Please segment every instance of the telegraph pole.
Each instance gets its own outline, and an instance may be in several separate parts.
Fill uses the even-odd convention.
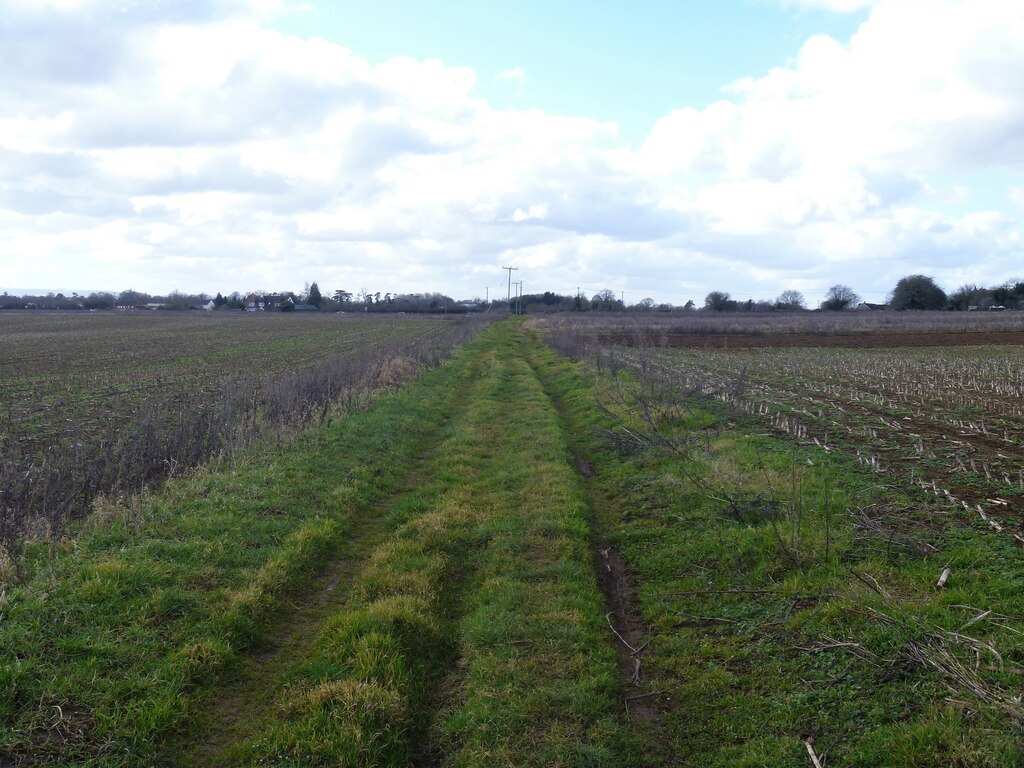
[[[507,302],[511,311],[511,271],[518,271],[518,267],[506,267],[504,266],[501,268],[508,271],[508,281]]]
[[[523,281],[521,280],[516,282],[517,286],[517,309],[516,314],[521,314],[521,301],[523,285]]]

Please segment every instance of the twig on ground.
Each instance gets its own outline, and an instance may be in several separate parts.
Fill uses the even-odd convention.
[[[670,689],[663,689],[657,691],[626,697],[624,701],[629,702],[636,701],[668,693],[672,690]]]
[[[804,740],[804,743],[809,756],[814,768],[824,768],[823,764],[820,760],[815,751],[810,740]]]
[[[606,620],[609,626],[618,639],[633,653],[637,653],[637,649],[628,642],[618,631],[615,627],[612,621],[612,613],[608,612],[606,615]]]

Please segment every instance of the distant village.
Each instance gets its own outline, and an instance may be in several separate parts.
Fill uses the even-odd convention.
[[[4,293],[0,298],[0,310],[63,310],[131,312],[152,311],[263,312],[347,312],[465,313],[487,309],[486,303],[479,300],[457,301],[446,295],[438,293],[409,294],[353,293],[340,289],[328,295],[322,293],[316,283],[310,283],[302,293],[288,291],[217,294],[213,296],[175,292],[163,296],[128,290],[118,293],[96,292],[85,295],[56,293],[17,296]]]

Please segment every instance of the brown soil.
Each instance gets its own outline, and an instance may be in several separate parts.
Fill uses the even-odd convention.
[[[665,697],[659,694],[649,695],[643,689],[643,662],[651,638],[650,631],[640,615],[637,598],[625,560],[617,550],[608,544],[604,535],[596,526],[596,520],[592,517],[592,559],[600,589],[605,599],[606,619],[614,638],[619,676],[627,691],[624,701],[625,709],[631,716],[650,724],[656,724],[660,715],[659,703]],[[575,460],[576,471],[588,482],[594,477],[594,471],[586,458],[576,455]]]
[[[623,558],[615,549],[597,542],[593,555],[595,571],[608,609],[605,617],[614,635],[619,675],[631,692],[625,697],[625,707],[631,716],[649,722],[655,722],[659,715],[658,703],[660,697],[656,695],[646,696],[642,693],[644,655],[649,646],[650,632],[640,616],[633,585]]]
[[[831,333],[775,333],[753,334],[670,333],[651,337],[651,345],[678,348],[705,348],[726,349],[730,348],[805,347],[874,348],[951,346],[1016,345],[1024,345],[1024,331],[917,332],[897,332]],[[635,346],[638,338],[632,332],[601,334],[601,343]]]

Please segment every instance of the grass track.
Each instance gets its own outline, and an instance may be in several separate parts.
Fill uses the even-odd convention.
[[[478,376],[422,473],[427,483],[399,501],[409,520],[370,554],[346,605],[326,622],[309,658],[283,674],[269,722],[254,721],[249,735],[215,757],[218,765],[519,765],[616,765],[625,737],[616,710],[615,662],[590,561],[586,505],[580,482],[569,462],[560,418],[522,355],[523,337],[507,329],[479,345]]]
[[[476,568],[468,580],[458,628],[459,660],[447,684],[448,696],[432,729],[448,764],[464,766],[507,765],[615,765],[623,736],[615,705],[617,688],[614,654],[603,620],[603,605],[590,564],[586,500],[579,479],[570,463],[563,423],[523,355],[526,338],[517,334],[494,349],[493,374],[468,412],[469,427],[452,448],[466,474],[447,497],[480,537],[470,558],[461,559]]]

